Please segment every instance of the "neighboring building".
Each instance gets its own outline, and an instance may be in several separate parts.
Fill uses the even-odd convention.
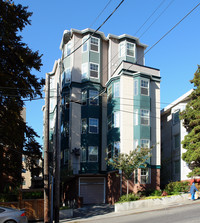
[[[161,110],[161,152],[162,156],[161,158],[162,162],[161,175],[161,184],[164,185],[172,181],[179,181],[188,180],[187,176],[190,171],[186,163],[181,159],[182,155],[185,151],[182,146],[181,142],[187,134],[187,132],[181,120],[179,120],[179,113],[184,110],[189,100],[189,97],[193,90],[190,90],[166,107]]]
[[[149,164],[147,168],[138,170],[133,177],[134,180],[130,187],[130,191],[136,191],[141,189],[150,188],[157,189],[160,185],[160,70],[145,66],[144,61],[144,51],[148,45],[141,44],[139,39],[129,35],[116,36],[111,34],[105,37],[104,33],[99,31],[95,33],[92,29],[78,30],[72,29],[69,31],[65,29],[60,47],[62,51],[62,58],[55,62],[53,70],[50,74],[50,137],[51,141],[50,145],[54,143],[56,128],[56,123],[58,123],[58,127],[61,132],[61,169],[68,168],[68,172],[72,168],[74,177],[70,179],[66,188],[66,199],[71,199],[79,197],[83,197],[83,203],[98,203],[113,202],[119,197],[120,191],[120,181],[107,166],[105,158],[110,158],[116,156],[121,152],[126,153],[134,149],[138,146],[154,146]],[[60,86],[61,106],[62,109],[57,111],[57,90]],[[57,114],[61,116],[61,126],[56,120]],[[81,43],[81,47],[77,48]]]

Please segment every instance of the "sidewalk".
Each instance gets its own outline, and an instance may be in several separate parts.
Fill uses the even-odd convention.
[[[90,205],[92,206],[87,205],[82,208],[76,209],[74,211],[74,216],[73,218],[60,220],[61,223],[65,223],[69,222],[73,223],[84,222],[89,222],[90,220],[101,219],[105,218],[106,219],[113,217],[121,216],[131,214],[153,211],[164,209],[172,208],[174,207],[186,205],[190,205],[196,203],[200,203],[200,199],[193,201],[186,199],[188,200],[183,200],[179,202],[173,202],[167,203],[160,205],[156,205],[156,204],[149,207],[146,207],[136,208],[132,210],[119,212],[114,212],[114,207],[115,206],[106,204],[98,205]]]

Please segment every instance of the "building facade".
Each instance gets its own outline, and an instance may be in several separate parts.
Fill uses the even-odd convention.
[[[143,147],[153,147],[152,155],[147,168],[136,171],[133,177],[133,182],[130,190],[135,192],[143,188],[159,188],[160,182],[160,70],[145,66],[144,57],[144,52],[147,45],[140,43],[139,39],[126,34],[118,36],[110,34],[106,37],[102,32],[89,29],[81,30],[72,29],[64,31],[60,47],[62,54],[62,58],[55,62],[54,68],[50,74],[50,140],[56,139],[54,135],[56,128],[60,129],[60,136],[61,151],[60,155],[61,169],[68,171],[67,186],[63,190],[64,192],[67,187],[66,196],[70,195],[72,199],[75,196],[83,198],[83,203],[99,203],[112,202],[119,197],[121,185],[120,179],[113,175],[106,163],[106,158],[111,158],[116,156],[120,153],[127,153],[138,146]],[[56,125],[56,115],[60,115],[60,122]],[[60,107],[56,103],[58,96],[60,99]],[[73,172],[73,177],[69,174]]]
[[[184,110],[189,100],[189,97],[193,90],[191,90],[186,93],[170,104],[163,109],[161,111],[161,150],[162,158],[161,156],[162,163],[161,180],[161,184],[164,185],[172,181],[181,181],[190,180],[187,176],[190,171],[185,161],[182,160],[182,155],[185,151],[182,146],[181,142],[188,133],[183,125],[183,121],[179,120],[179,113]]]

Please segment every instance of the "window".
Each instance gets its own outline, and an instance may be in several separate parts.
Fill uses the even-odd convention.
[[[135,44],[127,42],[127,56],[135,57]]]
[[[108,146],[107,158],[110,159],[112,158],[112,145],[110,143]]]
[[[123,43],[120,43],[119,51],[119,55],[120,57],[124,57],[125,55],[125,42],[121,42]]]
[[[87,42],[88,37],[84,37],[82,41],[83,46],[82,44],[82,50],[83,52],[87,52],[88,50],[88,40]]]
[[[99,39],[94,37],[91,37],[90,42],[90,50],[93,51],[98,52],[99,50]]]
[[[134,142],[134,149],[137,149],[138,145],[138,139],[135,139]]]
[[[179,123],[179,110],[176,111],[172,114],[173,118],[173,123],[174,125],[178,123]]]
[[[134,124],[135,126],[138,125],[138,109],[134,110]]]
[[[65,96],[65,108],[68,109],[69,109],[70,103],[70,93],[68,92]]]
[[[81,148],[81,155],[80,159],[81,157],[81,162],[86,162],[86,156],[87,158],[86,154],[87,156],[86,152],[86,148]]]
[[[122,57],[128,56],[131,57],[135,57],[135,44],[133,43],[129,43],[131,42],[123,41],[125,42],[121,42],[119,46],[119,56]]]
[[[149,110],[146,110],[142,109],[141,112],[141,124],[144,125],[149,125]]]
[[[98,119],[92,118],[90,118],[89,121],[89,133],[98,134]]]
[[[64,57],[66,57],[70,55],[71,51],[71,43],[70,42],[66,44],[64,50]]]
[[[82,79],[88,79],[88,65],[89,64],[86,63],[82,64]]]
[[[114,142],[114,157],[118,157],[120,153],[120,142]]]
[[[138,80],[134,80],[134,94],[135,96],[138,95]]]
[[[89,104],[92,105],[99,105],[99,92],[94,90],[90,90],[89,93]]]
[[[120,113],[118,112],[114,112],[114,128],[119,128],[120,126]]]
[[[110,101],[112,97],[112,86],[111,84],[108,88],[107,93],[107,100]]]
[[[112,115],[109,115],[108,118],[108,124],[107,122],[108,126],[108,132],[111,128],[112,130]]]
[[[64,122],[64,128],[63,131],[64,129],[64,134],[67,135],[69,135],[69,121],[65,121],[67,122]]]
[[[87,132],[87,120],[85,117],[83,120],[82,118],[81,128],[81,132],[82,134],[86,134]]]
[[[119,85],[120,87],[119,82],[115,82],[117,83],[114,83],[114,98],[116,98],[120,97],[120,92]]]
[[[180,147],[180,134],[178,134],[174,136],[174,149],[179,149]]]
[[[144,148],[149,148],[149,139],[141,139],[141,147]]]
[[[138,182],[138,170],[134,170],[134,184],[137,184]]]
[[[96,146],[89,146],[88,157],[88,161],[91,162],[98,162],[98,147]]]
[[[83,95],[81,95],[82,105],[86,105],[87,103],[87,90],[83,90],[81,94]]]
[[[99,70],[99,65],[98,64],[90,63],[90,77],[97,78],[98,78],[99,74],[98,76]]]
[[[64,73],[65,73],[65,83],[72,81],[71,80],[71,72],[70,68],[67,68]]]
[[[147,168],[143,168],[142,170],[141,168],[141,184],[145,184],[149,183],[149,173],[147,172],[149,172]]]
[[[149,94],[149,81],[145,80],[141,80],[141,95],[143,95],[148,96]]]

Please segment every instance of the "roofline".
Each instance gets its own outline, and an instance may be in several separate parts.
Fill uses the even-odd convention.
[[[170,110],[178,104],[187,98],[194,90],[192,89],[190,90],[174,101],[170,104],[166,106],[166,107],[161,110],[161,113],[164,113]]]
[[[60,50],[62,49],[64,37],[66,36],[66,37],[68,41],[72,38],[73,34],[74,33],[83,34],[88,32],[95,33],[99,34],[102,38],[103,39],[106,41],[107,41],[112,38],[118,39],[119,40],[123,38],[127,38],[132,39],[136,41],[137,45],[144,47],[145,49],[149,46],[145,44],[143,44],[141,43],[139,39],[139,38],[126,34],[123,34],[119,36],[111,34],[108,34],[107,38],[104,33],[100,31],[92,30],[94,29],[87,28],[83,30],[78,30],[73,28],[70,30],[64,30],[62,38],[60,45]]]

